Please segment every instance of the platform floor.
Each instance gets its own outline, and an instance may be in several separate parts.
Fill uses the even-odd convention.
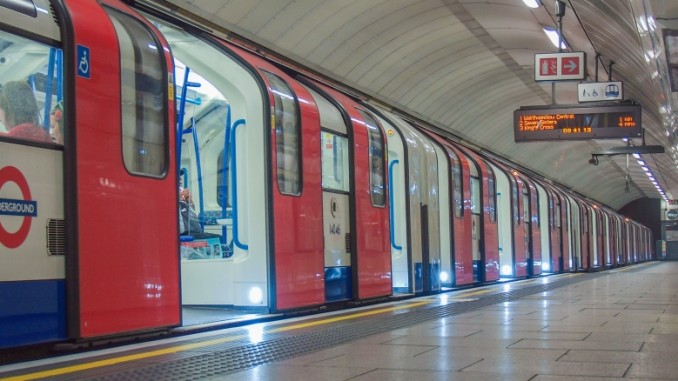
[[[39,379],[62,380],[100,379],[104,380],[165,379],[246,380],[353,380],[357,381],[398,380],[436,381],[441,380],[596,380],[678,380],[678,262],[654,262],[591,274],[567,274],[472,289],[365,308],[203,334],[102,351],[0,367],[0,379],[15,380]],[[224,358],[245,347],[258,350],[260,360],[223,369]],[[302,347],[308,343],[311,353]]]

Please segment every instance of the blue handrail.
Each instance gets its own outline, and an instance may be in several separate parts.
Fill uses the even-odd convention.
[[[402,250],[402,246],[395,244],[395,231],[394,200],[394,195],[393,197],[394,189],[393,183],[394,179],[394,175],[393,168],[396,164],[399,164],[399,160],[393,160],[389,165],[389,187],[388,191],[389,197],[389,204],[390,226],[391,246],[397,250]]]
[[[57,102],[63,100],[63,51],[60,49],[56,49],[57,81]]]
[[[176,144],[177,156],[177,168],[179,168],[181,164],[182,143],[183,129],[184,119],[185,103],[187,88],[188,79],[190,68],[186,67],[185,69],[182,90],[182,94],[179,100],[179,108],[177,120]]]
[[[233,200],[232,201],[233,235],[233,243],[239,248],[243,250],[248,250],[248,245],[241,243],[239,239],[238,228],[237,191],[237,173],[235,143],[235,135],[238,127],[245,124],[245,119],[239,119],[234,123],[230,132],[231,134],[230,140],[231,154],[231,173],[232,195]]]
[[[51,105],[52,99],[52,84],[54,76],[54,69],[56,58],[56,48],[50,48],[48,64],[48,70],[46,78],[45,89],[45,99],[43,115],[43,127],[45,130],[49,130],[50,124],[50,115],[52,107]]]
[[[200,153],[199,142],[197,133],[197,129],[195,125],[195,118],[191,117],[191,130],[194,144],[194,148],[196,157],[196,164],[198,187],[199,209],[200,222],[201,228],[204,232],[204,227],[205,223],[203,218],[204,214],[203,191],[202,171],[201,166]]]
[[[230,146],[231,112],[230,104],[227,104],[227,109],[225,129],[224,140],[224,151],[222,159],[221,180],[221,189],[222,189],[220,197],[221,209],[221,218],[227,218],[228,196],[228,170]],[[222,227],[221,244],[227,244],[227,228],[224,224]]]
[[[176,144],[177,156],[177,168],[179,168],[181,162],[182,142],[182,138],[183,134],[188,132],[183,130],[184,123],[185,109],[186,102],[191,103],[200,104],[186,98],[186,94],[189,87],[201,87],[200,83],[193,82],[189,82],[188,80],[190,72],[190,67],[185,67],[184,75],[183,84],[181,88],[181,96],[177,99],[179,102],[179,108],[177,122]]]

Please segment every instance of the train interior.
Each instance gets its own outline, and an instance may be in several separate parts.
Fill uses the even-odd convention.
[[[264,192],[263,152],[261,147],[249,145],[262,137],[252,136],[261,130],[261,108],[257,109],[257,103],[244,99],[261,99],[257,85],[243,68],[214,47],[191,35],[157,21],[156,25],[168,40],[175,60],[175,75],[178,124],[177,142],[180,172],[179,187],[188,191],[187,203],[180,202],[180,211],[184,228],[180,235],[181,286],[182,294],[182,321],[184,326],[255,318],[269,311],[268,301],[267,231],[265,206],[251,203],[255,196]]]

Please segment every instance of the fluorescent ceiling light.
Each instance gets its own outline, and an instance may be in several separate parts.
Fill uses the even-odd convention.
[[[537,8],[541,5],[539,0],[523,0],[524,4],[529,7],[532,8]]]
[[[555,47],[558,47],[559,36],[557,31],[555,28],[546,26],[548,27],[543,27],[544,32]],[[567,48],[567,44],[565,42],[564,37],[561,44],[561,45],[562,50]]]

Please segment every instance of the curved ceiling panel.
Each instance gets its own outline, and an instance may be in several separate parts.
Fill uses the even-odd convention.
[[[636,198],[661,196],[635,159],[623,156],[601,157],[599,165],[588,164],[592,152],[625,144],[620,140],[603,140],[515,143],[513,135],[513,111],[522,106],[577,103],[577,83],[558,83],[553,94],[551,84],[534,82],[534,54],[557,51],[543,33],[542,26],[557,26],[553,0],[543,0],[544,5],[536,9],[527,8],[521,0],[356,0],[330,1],[258,0],[241,1],[180,0],[146,0],[165,5],[206,25],[217,24],[221,33],[235,33],[348,86],[379,102],[391,105],[402,113],[419,119],[435,128],[516,163],[525,168],[617,209]],[[664,145],[671,153],[673,134],[668,138],[665,131],[673,131],[672,114],[659,111],[672,108],[666,89],[667,79],[653,74],[662,63],[654,57],[646,58],[649,38],[636,26],[643,10],[678,11],[660,0],[599,1],[569,0],[563,23],[564,36],[571,50],[587,52],[588,80],[595,80],[596,65],[600,82],[608,79],[612,60],[612,80],[623,81],[624,98],[635,100],[643,106],[642,118],[647,144]],[[663,188],[678,195],[678,171],[670,153],[647,155],[643,158]],[[639,138],[633,144],[643,144]]]

